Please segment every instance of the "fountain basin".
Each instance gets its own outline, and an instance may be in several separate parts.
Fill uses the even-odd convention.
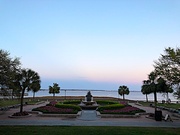
[[[81,104],[78,105],[80,106],[82,110],[96,110],[98,108],[98,104],[94,101],[87,101],[89,102],[85,101],[82,101]]]

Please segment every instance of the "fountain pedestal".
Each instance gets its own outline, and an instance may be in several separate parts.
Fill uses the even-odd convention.
[[[85,97],[85,100],[81,102],[80,106],[82,109],[83,110],[96,110],[98,106],[96,102],[97,101],[93,101],[93,95],[92,97],[90,90]]]

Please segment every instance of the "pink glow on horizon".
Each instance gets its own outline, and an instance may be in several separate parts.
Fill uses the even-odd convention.
[[[112,72],[95,72],[96,71],[87,73],[79,74],[71,74],[55,73],[47,73],[43,74],[41,73],[40,75],[46,78],[53,79],[57,79],[70,80],[74,79],[75,80],[83,80],[95,82],[105,82],[116,83],[120,82],[133,83],[140,83],[147,78],[147,75],[139,72],[127,73],[126,71],[125,73],[119,72],[120,73]]]

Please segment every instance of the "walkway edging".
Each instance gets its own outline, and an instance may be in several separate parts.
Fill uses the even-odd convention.
[[[45,114],[41,112],[37,111],[28,111],[28,113],[35,114],[36,114],[41,117],[65,117],[72,118],[76,118],[81,115],[81,111],[80,111],[76,114]]]
[[[139,114],[131,115],[126,115],[116,114],[118,115],[112,114],[100,114],[101,118],[138,118],[141,116]]]

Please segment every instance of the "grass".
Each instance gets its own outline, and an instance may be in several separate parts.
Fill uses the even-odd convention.
[[[45,96],[43,97],[36,97],[35,100],[36,100],[34,104],[37,103],[37,99],[41,101],[48,101],[46,100],[53,101],[57,100],[60,101],[64,101],[65,99],[68,100],[76,100],[80,101],[80,100],[84,99],[84,96],[66,96],[66,98],[63,96],[56,96],[55,98],[52,96]],[[10,100],[0,100],[0,107],[10,106],[13,105],[20,104],[20,98],[19,100],[17,99],[12,99],[14,100],[8,99]],[[114,100],[118,101],[117,100],[116,98],[106,97],[94,97],[95,102],[97,99],[100,100]],[[33,102],[32,98],[24,98],[24,102],[28,102],[29,104],[33,104]]]
[[[161,103],[158,103],[157,106],[161,106],[169,108],[178,109],[180,108],[180,104],[172,103],[168,103],[170,104],[164,103],[165,104]],[[151,104],[155,104],[152,102],[140,102],[142,101],[138,102],[144,106],[149,106]]]
[[[139,101],[138,103],[143,105],[144,106],[150,106],[150,104],[154,104],[154,102],[147,102]]]
[[[0,107],[4,107],[13,105],[20,104],[20,99],[14,99],[12,100],[0,100]],[[28,102],[30,104],[34,104],[38,102],[40,101],[34,100],[36,101],[31,100],[31,101],[27,99],[24,99],[24,102]]]
[[[4,134],[3,135],[26,135],[47,135],[51,134],[56,135],[72,135],[70,134],[77,135],[179,135],[180,129],[178,128],[160,128],[154,127],[156,128],[146,127],[93,127],[72,127],[54,126],[1,126],[0,128],[0,132]]]
[[[13,105],[20,104],[20,100],[0,100],[0,107],[10,106]]]
[[[178,109],[180,108],[180,104],[171,103],[169,104],[164,104],[160,103],[162,104],[157,104],[157,106],[161,106],[169,108]]]

